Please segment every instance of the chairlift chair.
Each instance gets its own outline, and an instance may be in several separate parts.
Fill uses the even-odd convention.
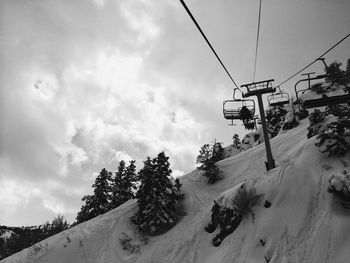
[[[320,107],[334,105],[338,104],[347,103],[350,105],[350,94],[342,94],[344,95],[330,96],[324,96],[320,98],[304,100],[302,103],[302,107],[306,109]]]
[[[283,106],[288,105],[290,100],[289,95],[288,93],[284,92],[282,92],[279,88],[279,92],[274,93],[268,96],[268,102],[270,107],[279,106]]]
[[[328,77],[328,75],[326,74],[316,76],[311,78],[310,75],[312,73],[309,73],[308,78],[297,81],[294,87],[296,98],[297,101],[299,101],[299,93],[304,93],[306,91],[310,90],[311,86],[311,80],[315,80],[324,79]],[[298,84],[306,81],[308,81],[308,88],[304,89],[297,89]]]
[[[250,112],[252,117],[254,116],[255,112],[255,101],[252,99],[236,99],[235,94],[235,93],[237,89],[234,89],[233,95],[233,99],[229,100],[225,100],[223,103],[223,112],[224,118],[232,121],[230,125],[233,125],[233,120],[242,120],[241,111],[244,105]]]
[[[251,116],[254,116],[255,112],[255,101],[251,99],[234,99],[232,100],[225,100],[223,103],[223,114],[225,119],[232,120],[240,120],[242,119],[241,114],[241,110],[243,106],[246,106],[249,110],[251,114]]]

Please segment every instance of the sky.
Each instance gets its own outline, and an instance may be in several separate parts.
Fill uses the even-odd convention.
[[[238,121],[235,126],[228,126],[222,114],[222,101],[231,98],[234,86],[204,41],[178,0],[73,0],[38,0],[34,1],[16,0],[1,0],[0,6],[0,225],[37,225],[53,219],[57,214],[63,214],[72,224],[82,204],[81,198],[92,191],[91,187],[97,174],[104,168],[114,172],[121,160],[135,160],[139,170],[148,156],[154,158],[161,150],[168,154],[174,176],[181,176],[196,168],[195,160],[201,146],[216,139],[226,145],[232,142],[233,133],[238,133],[241,138],[247,133]],[[263,0],[257,66],[255,80],[275,79],[276,86],[312,61],[350,32],[350,2],[346,0]],[[187,4],[238,85],[252,82],[257,28],[259,0],[186,0]],[[345,64],[350,55],[350,39],[347,39],[325,57],[328,64],[336,60]],[[301,78],[297,77],[280,87],[292,96],[295,82]],[[322,74],[323,67],[320,61],[307,70]]]

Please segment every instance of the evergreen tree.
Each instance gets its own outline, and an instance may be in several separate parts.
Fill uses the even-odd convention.
[[[275,106],[273,107],[268,109],[265,114],[267,124],[267,128],[270,135],[271,133],[271,137],[273,137],[277,136],[278,133],[283,125],[284,121],[284,117],[287,113],[287,111],[284,106]]]
[[[131,160],[129,166],[126,167],[125,162],[121,161],[119,164],[118,169],[112,182],[112,192],[111,209],[115,208],[129,200],[134,198],[135,185],[136,179],[136,171],[135,160]]]
[[[233,139],[233,144],[236,149],[240,149],[241,147],[241,142],[238,134],[234,134]]]
[[[164,227],[168,226],[174,223],[176,208],[176,204],[180,196],[175,186],[173,186],[170,177],[171,172],[169,158],[162,151],[157,157],[152,160],[148,157],[139,173],[139,178],[141,182],[139,189],[136,195],[138,199],[138,212],[132,217],[132,221],[139,226],[139,229],[143,232],[150,233],[154,233],[160,230]]]
[[[63,231],[69,228],[69,226],[63,215],[59,215],[53,219],[51,224],[48,220],[45,224],[37,226],[19,227],[12,227],[0,226],[0,260],[33,245],[53,235]],[[10,230],[10,236],[3,235]]]
[[[94,196],[92,195],[85,195],[81,200],[86,203],[81,207],[81,208],[77,215],[76,219],[78,224],[86,221],[98,215],[97,213],[96,215],[94,209],[93,211]]]
[[[59,214],[53,220],[51,224],[50,231],[50,235],[53,235],[61,232],[69,228],[69,225],[64,216]]]
[[[345,76],[347,84],[349,84],[350,82],[350,57],[347,61],[346,71],[345,72]]]
[[[315,145],[316,145],[322,153],[327,152],[329,156],[341,156],[349,152],[350,152],[350,117],[343,117],[334,122],[329,123],[317,136]]]
[[[345,84],[346,82],[346,73],[339,67],[343,64],[336,61],[331,64],[325,69],[328,76],[326,79],[326,81],[333,83],[341,84]]]
[[[102,170],[95,180],[95,183],[91,186],[95,189],[93,195],[88,195],[83,197],[82,200],[85,203],[82,207],[77,216],[77,223],[80,223],[90,219],[106,212],[110,210],[111,189],[110,185],[111,177],[111,173],[104,168]]]
[[[123,195],[123,181],[126,168],[125,162],[123,160],[119,162],[119,165],[111,184],[112,196],[111,204],[111,209],[117,207],[125,202]]]
[[[204,144],[201,148],[199,152],[199,155],[197,156],[196,163],[200,163],[202,165],[199,168],[204,170],[209,159],[210,160],[212,156],[212,150],[210,145],[208,144]]]
[[[215,162],[222,160],[224,156],[223,157],[224,150],[222,146],[222,143],[218,142],[217,143],[215,139],[214,138],[214,142],[212,150],[212,160]]]
[[[127,200],[131,199],[135,197],[136,183],[138,179],[137,178],[136,169],[135,160],[131,160],[126,168],[124,179],[124,187],[123,187],[125,190],[125,197]]]
[[[111,178],[111,174],[112,173],[108,172],[104,167],[97,177],[92,187],[94,188],[94,197],[93,210],[94,208],[96,214],[99,215],[104,213],[108,211],[109,210],[110,190],[111,192],[110,185]]]
[[[174,184],[176,191],[174,191],[174,198],[177,199],[181,200],[184,196],[185,195],[181,193],[181,188],[182,184],[180,182],[179,178],[176,178],[175,181],[175,186]]]
[[[199,155],[197,157],[197,163],[201,163],[200,169],[205,171],[204,176],[208,178],[208,183],[212,184],[218,180],[219,178],[220,171],[219,170],[216,166],[216,162],[223,159],[224,158],[223,153],[223,148],[221,143],[218,142],[217,143],[215,139],[213,145],[205,144],[201,147]]]
[[[152,161],[148,156],[147,159],[144,163],[144,167],[139,171],[138,176],[140,182],[140,186],[136,195],[138,206],[138,210],[136,214],[132,217],[132,221],[139,226],[140,230],[146,230],[147,223],[149,219],[147,215],[151,209],[149,208],[150,204],[150,199],[155,196],[155,188],[153,187],[154,175],[155,177]]]

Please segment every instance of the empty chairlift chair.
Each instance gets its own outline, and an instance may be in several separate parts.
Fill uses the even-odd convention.
[[[327,106],[339,104],[346,103],[349,105],[350,105],[350,94],[348,93],[349,94],[345,94],[334,96],[326,96],[326,95],[319,98],[304,100],[302,103],[303,108],[307,109],[312,108]]]
[[[279,92],[274,93],[268,96],[268,102],[270,107],[279,106],[283,106],[288,105],[290,101],[289,94],[280,90],[279,91]]]
[[[302,107],[302,108],[307,109],[321,107],[333,105],[346,103],[350,106],[350,95],[349,93],[345,93],[340,95],[331,96],[324,94],[322,97],[318,98],[313,98],[302,100],[300,100],[299,95],[299,93],[303,93],[311,88],[310,81],[313,80],[323,79],[327,77],[327,75],[320,75],[313,78],[308,77],[307,79],[303,79],[296,82],[295,87],[294,87],[297,99],[298,102],[299,100]],[[309,81],[308,89],[304,89],[298,90],[297,87],[298,84],[305,81]]]

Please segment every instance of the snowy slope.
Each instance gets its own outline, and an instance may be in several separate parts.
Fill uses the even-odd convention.
[[[331,262],[339,263],[350,262],[350,210],[344,209],[332,195],[327,192],[328,179],[333,173],[346,166],[350,167],[350,155],[340,158],[328,158],[326,154],[321,154],[314,145],[314,138],[306,139],[308,120],[303,120],[300,126],[276,137],[271,140],[272,149],[277,167],[267,173],[265,169],[265,150],[263,144],[218,162],[224,178],[213,185],[208,185],[199,171],[194,171],[182,178],[185,199],[183,203],[184,212],[180,215],[177,225],[164,234],[150,238],[147,244],[142,243],[134,225],[129,220],[136,210],[136,201],[132,200],[114,210],[45,240],[0,262],[49,262],[100,263],[105,262],[132,263],[156,263],[160,262],[171,263],[214,263],[239,262],[308,263]],[[255,185],[259,193],[265,193],[265,198],[273,204],[270,208],[265,208],[261,205],[254,208],[256,221],[252,222],[251,218],[245,218],[235,232],[228,236],[219,247],[214,247],[210,241],[216,235],[205,232],[204,228],[208,222],[213,201],[225,191],[244,181]],[[119,239],[123,237],[124,233],[131,237],[134,243],[142,244],[139,252],[132,253],[122,249]]]

